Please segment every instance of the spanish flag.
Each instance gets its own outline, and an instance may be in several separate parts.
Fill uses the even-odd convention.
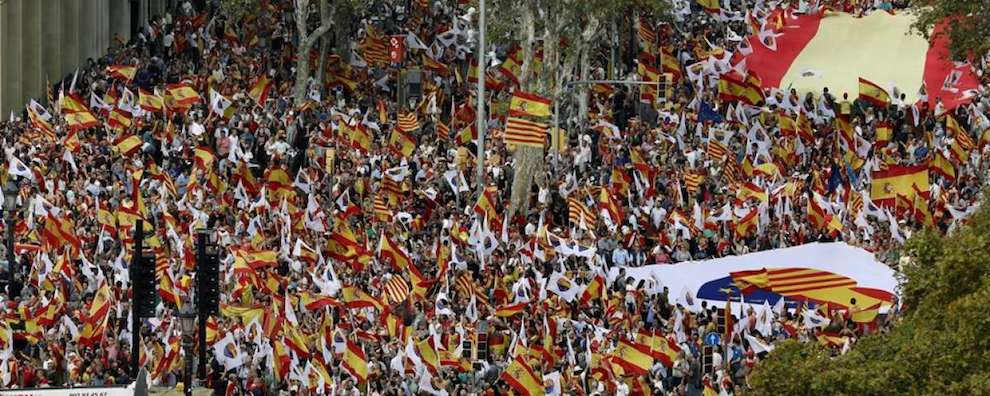
[[[765,203],[768,202],[768,194],[764,189],[751,182],[740,183],[736,193],[736,199],[743,201],[747,200],[749,198],[755,198]]]
[[[366,293],[366,292],[355,286],[345,286],[342,290],[342,297],[344,302],[348,308],[353,309],[372,307],[377,309],[380,311],[385,307],[380,301]]]
[[[356,125],[352,126],[342,122],[339,127],[340,134],[349,142],[352,147],[366,153],[372,149],[371,137],[366,128],[363,124]]]
[[[783,113],[779,113],[778,116],[778,126],[781,132],[782,136],[795,136],[797,133],[797,125],[794,119]]]
[[[513,93],[509,108],[510,116],[516,116],[549,117],[551,114],[550,106],[552,100],[527,92],[518,90]]]
[[[649,347],[627,339],[622,339],[612,353],[613,363],[622,367],[625,373],[640,375],[644,375],[648,373],[654,362],[654,360]]]
[[[263,106],[267,99],[273,82],[269,80],[266,75],[262,75],[257,80],[248,93],[248,96],[256,102],[259,106]]]
[[[187,109],[193,104],[200,100],[199,94],[191,87],[185,84],[179,83],[181,84],[169,84],[166,90],[166,101],[170,107],[181,109]]]
[[[955,180],[956,176],[955,167],[941,152],[937,151],[929,163],[928,167],[930,171],[943,176],[949,180]]]
[[[522,62],[520,58],[521,56],[521,48],[517,47],[509,51],[506,59],[499,65],[499,71],[508,79],[516,85],[519,85],[519,77],[522,72]]]
[[[519,303],[515,304],[500,306],[498,307],[495,314],[497,317],[506,318],[511,317],[523,312],[527,308],[528,304],[526,303]]]
[[[859,99],[880,107],[885,107],[889,106],[891,99],[888,93],[884,89],[872,82],[860,77],[859,80]]]
[[[887,145],[892,139],[892,125],[886,121],[877,123],[875,131],[875,140],[878,147],[883,147]]]
[[[489,222],[498,222],[500,218],[497,211],[498,203],[498,190],[494,187],[486,187],[482,194],[480,196],[473,209],[476,214],[482,218],[487,218]]]
[[[411,260],[408,254],[399,246],[390,239],[387,235],[383,233],[380,243],[379,255],[384,260],[390,262],[393,267],[396,271],[401,271],[407,268],[411,265]]]
[[[722,75],[718,83],[719,97],[724,100],[735,101],[739,101],[754,106],[758,105],[763,102],[763,94],[759,84],[751,83],[749,77],[744,78],[733,71]]]
[[[542,378],[539,377],[525,360],[522,355],[517,355],[501,374],[500,378],[504,381],[517,393],[523,396],[541,396],[545,394],[543,386]]]
[[[65,94],[62,101],[62,113],[69,129],[72,130],[87,129],[99,125],[99,122],[96,118],[84,104],[80,98],[72,94]]]
[[[111,129],[120,130],[124,130],[128,128],[132,125],[131,118],[131,113],[127,111],[120,108],[114,108],[110,113],[108,119],[108,125]]]
[[[895,204],[897,195],[903,195],[910,198],[914,196],[915,192],[913,186],[917,185],[919,191],[927,194],[929,190],[929,169],[926,164],[911,166],[892,166],[887,169],[873,172],[870,196],[875,204],[885,206],[892,206]]]
[[[139,105],[143,110],[151,112],[162,112],[164,108],[164,102],[160,95],[153,94],[143,89],[139,89]]]
[[[584,291],[580,297],[580,301],[582,305],[589,305],[590,301],[594,299],[601,299],[605,288],[605,280],[602,275],[598,275],[589,282]]]
[[[136,135],[124,135],[117,138],[114,143],[114,147],[121,156],[128,156],[132,154],[136,151],[141,148],[142,144],[141,138]]]
[[[751,231],[756,229],[758,225],[758,210],[751,210],[747,215],[737,221],[735,225],[736,238],[742,238],[748,235]]]
[[[824,228],[827,224],[829,215],[824,210],[817,202],[815,198],[809,196],[808,199],[807,211],[808,221],[817,228]]]
[[[117,65],[107,66],[106,71],[110,76],[123,79],[129,81],[133,79],[136,73],[136,67],[134,66]]]
[[[355,378],[358,382],[363,383],[367,381],[368,375],[368,363],[364,352],[361,347],[348,339],[341,363],[343,368]]]
[[[698,4],[706,11],[713,14],[717,14],[720,13],[721,9],[719,0],[697,0]]]
[[[400,127],[393,130],[389,140],[389,145],[391,149],[396,155],[400,155],[403,157],[410,157],[416,149],[416,141],[411,135]]]

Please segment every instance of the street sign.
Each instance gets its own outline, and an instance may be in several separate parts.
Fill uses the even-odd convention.
[[[715,332],[710,332],[705,336],[704,341],[706,345],[718,346],[721,345],[721,340],[719,334]]]

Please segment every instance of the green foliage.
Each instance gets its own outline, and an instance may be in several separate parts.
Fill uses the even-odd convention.
[[[917,19],[912,26],[912,30],[928,39],[939,24],[946,20],[952,21],[944,24],[946,29],[940,33],[946,35],[950,40],[950,49],[954,58],[961,59],[974,55],[979,56],[990,50],[990,5],[984,0],[914,0],[911,5],[917,8]]]
[[[905,307],[903,315],[889,332],[862,337],[845,356],[830,357],[816,344],[801,344],[791,341],[782,343],[768,359],[759,363],[749,379],[753,395],[924,395],[930,394],[963,395],[990,394],[990,317],[990,260],[987,237],[990,227],[990,207],[984,206],[971,220],[970,224],[945,238],[926,232],[914,236],[904,248],[912,262],[903,268],[905,281],[902,288]]]

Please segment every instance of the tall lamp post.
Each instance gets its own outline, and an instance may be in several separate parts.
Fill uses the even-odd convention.
[[[14,214],[19,187],[13,176],[10,176],[7,182],[3,187],[4,202],[3,203],[3,209],[6,215],[5,221],[6,229],[6,238],[5,238],[7,257],[6,279],[4,280],[9,288],[13,281],[13,273],[15,265],[14,240]]]
[[[178,315],[182,330],[181,344],[185,352],[183,380],[185,396],[192,396],[192,385],[193,361],[193,335],[196,330],[196,322],[197,314],[191,303],[186,303],[180,310]]]

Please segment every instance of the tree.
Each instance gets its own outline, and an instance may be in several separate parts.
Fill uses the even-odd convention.
[[[310,74],[309,56],[310,50],[320,37],[332,28],[332,10],[327,0],[320,0],[319,7],[319,15],[320,19],[319,26],[313,31],[309,31],[310,0],[295,0],[295,18],[298,41],[295,72],[296,74],[292,92],[293,99],[296,106],[300,106],[305,102]]]
[[[841,395],[894,394],[905,395],[938,394],[957,395],[990,394],[990,337],[985,336],[990,332],[990,252],[990,207],[984,205],[968,225],[947,236],[942,237],[927,231],[912,238],[904,248],[911,260],[902,269],[904,276],[902,290],[905,312],[888,333],[863,337],[847,354],[831,358],[816,344],[782,343],[768,358],[757,365],[748,382],[754,389],[747,394],[762,395],[797,394],[806,395]]]
[[[505,46],[519,45],[522,51],[522,63],[519,89],[532,92],[566,103],[573,99],[577,104],[578,123],[583,126],[588,112],[589,86],[577,86],[571,98],[565,98],[565,88],[563,83],[575,79],[588,79],[593,62],[598,60],[596,49],[610,47],[616,32],[611,29],[603,29],[604,21],[609,21],[608,26],[617,26],[613,22],[621,18],[628,18],[631,10],[662,16],[669,10],[669,2],[662,0],[504,0],[495,2],[492,15],[498,15],[489,28],[491,40],[495,44]],[[514,152],[514,169],[508,217],[518,213],[526,214],[533,182],[544,186],[547,182],[544,177],[545,152],[539,148],[519,147]],[[544,51],[540,75],[534,75],[533,62],[537,40],[541,41]],[[565,49],[560,46],[561,38],[570,44]]]
[[[963,59],[984,54],[990,49],[990,8],[984,0],[916,0],[911,3],[916,10],[917,19],[912,25],[913,30],[927,39],[935,36],[942,35],[949,39],[949,46],[954,58]]]

